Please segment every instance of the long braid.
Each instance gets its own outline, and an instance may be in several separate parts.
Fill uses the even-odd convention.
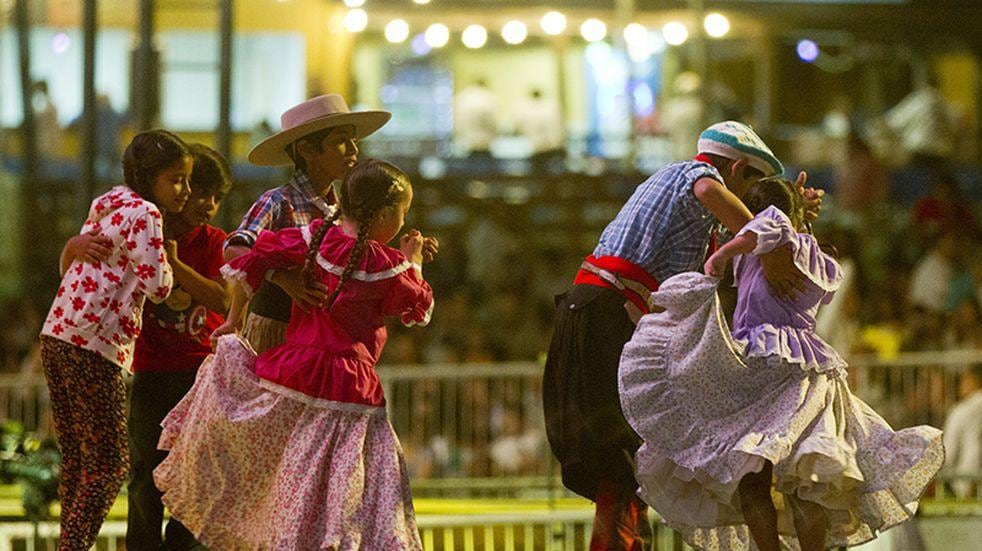
[[[340,216],[340,209],[336,208],[331,216],[325,220],[312,236],[311,240],[305,255],[305,261],[301,271],[301,276],[303,280],[309,284],[313,282],[313,276],[314,272],[313,268],[316,263],[316,255],[329,229]]]
[[[326,301],[328,310],[332,306],[339,294],[344,284],[348,281],[363,257],[367,248],[368,234],[371,227],[371,222],[374,218],[376,213],[371,213],[371,216],[355,217],[359,222],[358,233],[354,244],[345,267],[339,278],[339,282]]]
[[[338,283],[326,300],[328,309],[333,305],[345,284],[349,281],[366,254],[368,237],[379,214],[386,208],[396,204],[409,187],[409,182],[404,172],[386,162],[374,159],[368,159],[355,166],[342,183],[340,201],[341,210],[346,217],[357,223],[358,232],[344,269],[340,275]]]

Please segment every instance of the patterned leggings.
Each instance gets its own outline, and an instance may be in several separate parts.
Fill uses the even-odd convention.
[[[59,551],[88,551],[95,542],[102,523],[117,496],[128,471],[129,463],[125,409],[125,389],[121,369],[98,354],[47,336],[41,336],[41,356],[48,385],[56,431],[62,454],[60,493],[61,499],[61,535]]]

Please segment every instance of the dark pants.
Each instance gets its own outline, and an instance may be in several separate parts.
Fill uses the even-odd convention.
[[[124,413],[125,387],[120,367],[96,353],[48,336],[42,336],[40,346],[42,362],[48,386],[54,423],[62,456],[60,476],[61,528],[60,551],[88,551],[95,542],[103,521],[115,501],[127,473],[126,420]]]
[[[162,539],[161,532],[163,509],[160,492],[153,483],[153,471],[167,455],[166,451],[158,450],[157,446],[162,430],[160,424],[169,411],[182,399],[194,383],[196,371],[184,372],[143,372],[134,374],[130,399],[130,407],[128,421],[130,454],[132,459],[131,478],[128,487],[128,511],[126,542],[127,549],[133,551],[155,551],[161,549],[180,551],[192,549],[197,543],[191,533],[175,519],[171,519],[166,526],[166,537]]]
[[[625,298],[612,290],[590,285],[578,285],[557,299],[557,318],[545,368],[543,386],[544,409],[549,443],[561,466],[564,485],[575,492],[594,501],[597,506],[591,550],[646,549],[650,544],[650,528],[647,523],[647,507],[636,496],[637,483],[634,474],[634,455],[640,444],[640,439],[629,426],[620,408],[617,379],[620,356],[624,345],[631,337],[635,327],[624,308]]]

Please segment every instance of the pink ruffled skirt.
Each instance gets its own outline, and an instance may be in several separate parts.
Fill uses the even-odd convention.
[[[752,549],[750,534],[741,512],[737,487],[742,476],[762,469],[766,460],[773,463],[776,493],[791,494],[824,506],[830,521],[826,547],[858,544],[875,537],[876,533],[909,519],[916,512],[919,497],[943,464],[942,432],[926,425],[895,431],[875,411],[851,393],[840,369],[820,371],[784,361],[780,356],[744,358],[742,345],[731,338],[715,294],[717,280],[696,274],[682,274],[666,281],[658,292],[659,303],[668,307],[667,312],[644,316],[622,355],[619,373],[619,392],[625,417],[644,442],[635,455],[639,494],[696,549]],[[777,494],[781,536],[788,548],[797,549],[790,511],[782,507]]]
[[[220,338],[216,353],[206,359],[190,392],[165,418],[159,447],[171,451],[154,473],[155,482],[162,491],[164,505],[204,544],[212,549],[339,550],[372,549],[398,550],[422,548],[416,524],[406,467],[398,440],[382,409],[319,399],[260,380],[251,372],[256,356],[236,335]]]

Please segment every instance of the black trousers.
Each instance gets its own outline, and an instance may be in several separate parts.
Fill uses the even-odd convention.
[[[630,495],[637,486],[634,475],[633,457],[640,444],[640,439],[626,421],[620,407],[617,376],[622,349],[633,333],[635,327],[624,307],[625,299],[615,291],[591,285],[576,285],[567,293],[558,297],[555,327],[545,367],[543,385],[544,410],[548,439],[553,452],[561,466],[564,485],[578,494],[595,501],[598,486],[602,482],[623,488]]]
[[[165,528],[166,536],[162,538],[163,505],[161,501],[161,493],[156,487],[153,480],[153,470],[166,458],[167,452],[156,448],[162,431],[160,424],[169,411],[180,401],[193,385],[196,371],[183,372],[146,372],[133,374],[128,421],[129,444],[131,459],[131,477],[128,487],[128,510],[126,548],[131,551],[153,551],[160,550],[187,551],[198,545],[191,533],[177,519],[171,519]]]

